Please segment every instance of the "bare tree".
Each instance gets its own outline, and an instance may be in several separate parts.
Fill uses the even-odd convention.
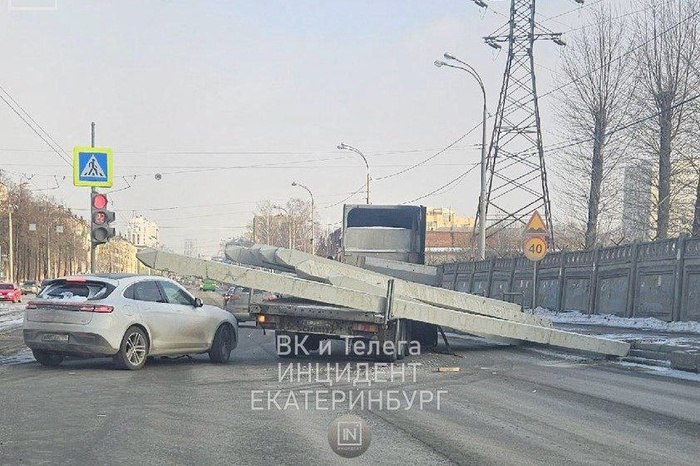
[[[628,134],[616,130],[628,120],[633,87],[627,65],[618,57],[629,47],[626,35],[626,24],[613,19],[615,13],[605,6],[591,12],[590,26],[581,29],[572,39],[563,53],[563,78],[572,85],[564,87],[564,96],[560,114],[567,137],[583,143],[573,145],[563,156],[561,174],[565,180],[564,191],[575,216],[586,216],[583,245],[587,249],[593,248],[600,239],[601,212],[611,213],[619,203],[618,167],[626,154],[629,138]],[[607,224],[611,223],[612,214],[607,216]]]
[[[635,35],[641,46],[637,48],[638,81],[641,87],[637,100],[640,115],[657,115],[652,119],[646,120],[639,128],[638,134],[642,150],[653,158],[658,170],[656,181],[656,239],[668,238],[671,219],[671,209],[674,193],[672,189],[673,164],[683,152],[690,131],[688,127],[689,117],[696,110],[689,98],[698,88],[697,76],[692,71],[692,63],[696,63],[700,52],[698,43],[699,14],[700,2],[696,0],[647,0],[647,8],[643,16],[636,22]]]
[[[289,247],[310,252],[312,247],[311,240],[311,204],[298,198],[293,198],[283,205],[277,205],[269,201],[264,201],[258,204],[253,220],[247,226],[247,239],[255,243],[272,245],[282,247]],[[314,229],[319,232],[319,228]]]

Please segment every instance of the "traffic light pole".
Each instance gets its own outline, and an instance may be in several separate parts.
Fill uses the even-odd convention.
[[[95,248],[96,246],[93,240],[92,235],[91,229],[88,229],[88,233],[90,237],[90,273],[93,274],[95,273],[96,250]],[[91,124],[91,147],[95,148],[95,124],[93,121]],[[96,187],[91,187],[90,199],[91,209],[92,211],[92,202],[93,196],[96,191]],[[89,220],[92,222],[92,219]]]

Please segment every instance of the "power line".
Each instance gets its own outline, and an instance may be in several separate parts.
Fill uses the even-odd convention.
[[[456,183],[463,179],[463,178],[481,164],[477,163],[470,168],[447,183],[432,191],[426,194],[416,198],[409,201],[402,202],[401,204],[409,204],[425,198],[435,194],[451,185]]]
[[[455,145],[463,140],[475,130],[480,127],[482,123],[480,122],[464,134],[444,148],[438,151],[434,154],[423,160],[406,168],[390,174],[380,177],[374,178],[375,181],[379,181],[394,177],[403,174],[416,168],[432,160],[445,152]]]
[[[16,108],[11,105],[1,94],[0,97],[15,114],[22,119],[26,125],[30,127],[41,139],[43,141],[65,162],[70,165],[72,165],[70,158],[52,136],[26,111],[4,87],[0,86],[0,90],[6,94],[9,98],[27,117],[38,128],[50,139],[53,145],[48,141],[18,112]]]
[[[67,164],[72,167],[72,163],[69,158],[55,148],[28,120],[14,107],[8,101],[5,97],[0,94],[0,100],[1,98],[19,118],[47,145]],[[29,119],[35,122],[36,126],[42,130],[47,136],[47,137],[53,141],[53,139],[40,125],[36,124],[35,120],[25,111],[17,104],[20,109],[22,109]],[[15,102],[9,94],[9,93],[0,87],[10,98],[14,102]]]
[[[661,36],[680,26],[684,23],[692,19],[700,14],[700,9],[681,20],[677,23],[658,33],[654,33],[650,38],[634,47],[630,48],[619,56],[614,58],[602,65],[574,78],[567,82],[551,90],[546,92],[538,97],[540,99],[559,91],[564,88],[574,84],[584,78],[593,74],[613,62],[618,61],[635,52]]]

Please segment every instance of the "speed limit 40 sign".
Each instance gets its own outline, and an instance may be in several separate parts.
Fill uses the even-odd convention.
[[[539,237],[531,237],[525,241],[524,246],[524,253],[527,259],[536,262],[542,260],[546,256],[547,252],[547,242],[543,238]]]
[[[548,249],[546,238],[548,234],[547,226],[537,211],[534,211],[525,228],[524,233],[525,238],[523,245],[523,252],[527,259],[534,262],[540,261],[546,256]]]

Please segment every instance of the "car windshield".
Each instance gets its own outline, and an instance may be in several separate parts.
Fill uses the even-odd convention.
[[[102,299],[108,296],[115,287],[103,282],[92,281],[80,282],[73,282],[64,280],[60,280],[51,283],[43,290],[38,297],[40,299],[55,300],[78,301],[82,301]]]
[[[13,289],[14,288],[12,284],[0,284],[0,289],[5,290]]]

